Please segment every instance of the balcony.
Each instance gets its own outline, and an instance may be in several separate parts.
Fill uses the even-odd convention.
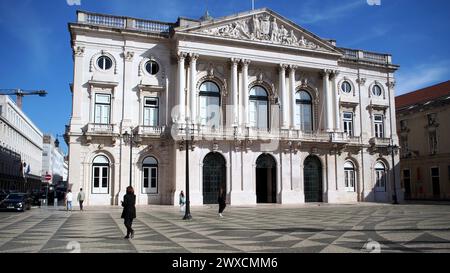
[[[356,61],[361,61],[379,64],[392,64],[391,55],[364,51],[345,48],[339,48],[343,51],[344,55],[344,59]]]
[[[374,137],[369,140],[369,142],[370,144],[376,146],[381,146],[386,147],[391,143],[391,139],[389,138],[380,138]]]
[[[137,129],[138,134],[143,137],[160,137],[164,134],[166,127],[164,126],[139,126]]]
[[[78,13],[78,23],[83,24],[101,26],[114,28],[121,29],[134,30],[149,33],[153,33],[168,36],[174,24],[150,20],[145,20],[119,16],[105,15],[102,14],[79,11]]]
[[[86,134],[91,135],[111,135],[115,134],[115,128],[114,124],[103,124],[89,123],[87,127]]]

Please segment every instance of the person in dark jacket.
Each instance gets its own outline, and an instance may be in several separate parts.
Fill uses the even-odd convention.
[[[126,195],[124,196],[124,200],[122,201],[123,211],[121,216],[124,220],[124,224],[127,229],[127,235],[123,238],[127,239],[135,237],[134,236],[134,231],[132,228],[132,223],[134,218],[135,220],[136,216],[136,210],[135,206],[136,198],[133,187],[129,186],[128,186],[126,191]]]
[[[223,217],[222,213],[224,210],[226,206],[226,194],[222,187],[221,189],[220,187],[218,199],[219,207],[219,217]]]

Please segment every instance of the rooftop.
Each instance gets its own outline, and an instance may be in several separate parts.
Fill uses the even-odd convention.
[[[396,108],[399,109],[409,106],[428,102],[439,98],[446,97],[450,97],[450,80],[445,82],[421,89],[399,96],[395,97]]]

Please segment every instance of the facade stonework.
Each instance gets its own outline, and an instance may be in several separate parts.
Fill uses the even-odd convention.
[[[212,20],[202,21],[181,18],[174,24],[82,12],[78,12],[78,22],[69,24],[74,54],[73,108],[70,123],[67,127],[66,138],[69,148],[69,182],[75,192],[81,187],[87,191],[87,205],[118,205],[130,181],[137,195],[138,204],[177,204],[180,191],[185,191],[186,148],[189,148],[190,198],[193,205],[216,203],[220,186],[227,192],[227,201],[233,205],[264,203],[298,204],[308,202],[346,203],[351,202],[391,202],[395,180],[398,198],[402,199],[398,168],[399,154],[392,159],[387,145],[397,144],[394,97],[394,73],[398,67],[392,64],[390,55],[381,54],[336,47],[334,41],[324,40],[268,9],[260,9]]]
[[[405,190],[405,199],[450,200],[450,142],[446,140],[450,139],[450,80],[443,83],[405,94],[396,98],[397,110],[397,129],[400,141],[401,149],[401,174],[402,186]]]

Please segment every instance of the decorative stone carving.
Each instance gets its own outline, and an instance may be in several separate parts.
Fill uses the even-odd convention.
[[[357,83],[363,86],[364,86],[366,82],[366,78],[360,78],[356,80]]]
[[[394,81],[389,81],[391,82],[386,82],[386,86],[391,89],[395,88],[396,82]]]
[[[133,60],[134,54],[135,53],[131,51],[127,51],[126,53],[125,51],[123,55],[125,60],[129,62]]]
[[[300,34],[300,39],[296,34],[294,29],[289,29],[284,25],[278,23],[276,18],[268,14],[262,14],[260,15],[254,15],[253,17],[244,19],[220,26],[207,29],[200,30],[201,33],[205,33],[209,35],[231,38],[267,42],[271,43],[298,47],[325,51],[325,49],[305,38],[304,35]]]
[[[84,56],[85,48],[86,47],[78,46],[76,47],[74,47],[74,55],[78,57],[82,57]]]
[[[217,141],[214,141],[212,145],[212,150],[213,152],[217,152],[219,149],[219,145]]]

